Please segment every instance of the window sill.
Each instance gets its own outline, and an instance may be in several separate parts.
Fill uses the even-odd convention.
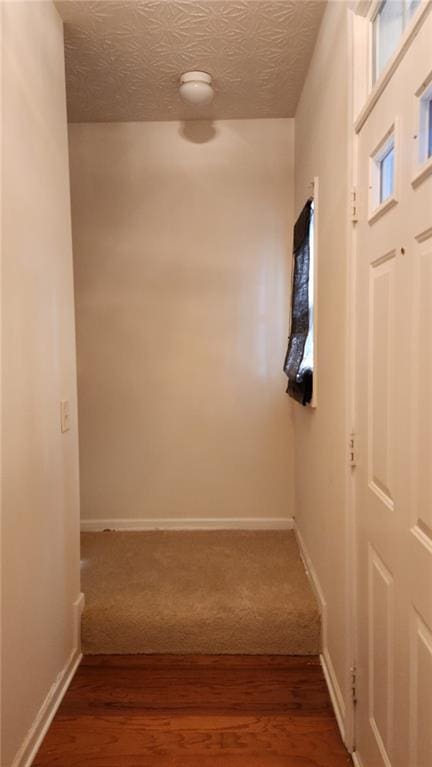
[[[411,182],[412,187],[415,188],[419,186],[432,172],[432,156],[421,165],[413,178]]]
[[[377,207],[369,214],[368,221],[369,225],[374,223],[398,203],[398,199],[393,195],[392,195]]]

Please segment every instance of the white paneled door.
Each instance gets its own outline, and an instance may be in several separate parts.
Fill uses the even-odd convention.
[[[358,189],[361,208],[356,230],[356,360],[358,459],[356,474],[357,583],[358,615],[357,636],[356,752],[363,767],[432,767],[432,178],[431,97],[432,91],[432,13],[428,14],[358,133]]]

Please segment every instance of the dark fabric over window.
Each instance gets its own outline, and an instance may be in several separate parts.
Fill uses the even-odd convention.
[[[293,256],[294,260],[291,313],[291,326],[287,352],[284,364],[284,371],[288,378],[287,393],[302,404],[306,405],[311,401],[312,395],[313,374],[311,368],[302,368],[302,362],[309,329],[309,279],[310,257],[309,236],[312,204],[312,200],[308,200],[294,226],[294,233]]]

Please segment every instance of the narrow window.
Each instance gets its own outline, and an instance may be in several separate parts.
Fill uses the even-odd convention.
[[[369,212],[369,221],[378,217],[386,210],[396,203],[396,164],[397,160],[396,151],[396,121],[375,149],[370,158],[370,189]]]
[[[389,61],[396,49],[406,27],[420,3],[420,0],[383,0],[379,6],[373,21],[373,83],[377,80]]]
[[[421,91],[419,95],[420,99],[419,128],[419,162],[422,164],[432,157],[432,83],[430,82],[431,76],[429,76],[429,85]]]
[[[392,142],[386,148],[385,153],[379,161],[379,177],[380,181],[379,202],[380,204],[386,201],[394,192],[394,143]]]
[[[427,154],[428,158],[432,156],[432,97],[429,98],[428,109],[428,138],[427,147],[428,145]]]
[[[305,370],[309,370],[313,372],[314,352],[314,202],[312,199],[311,203],[309,229],[309,268],[308,291],[308,329],[302,362],[300,366],[301,375]]]
[[[287,393],[303,405],[308,405],[312,401],[313,382],[314,340],[313,334],[314,300],[314,204],[313,199],[309,199],[296,222],[294,229],[293,260],[294,258],[291,306],[291,325],[287,351],[284,364],[284,371],[288,378],[288,384]]]

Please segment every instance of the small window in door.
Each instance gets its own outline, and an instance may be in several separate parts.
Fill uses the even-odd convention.
[[[369,221],[374,220],[396,203],[396,170],[397,154],[396,135],[395,131],[396,123],[394,123],[377,146],[371,155],[370,160],[370,188],[369,211]]]
[[[417,113],[416,117],[418,129],[415,137],[418,145],[414,157],[414,174],[411,182],[413,187],[415,188],[422,184],[432,173],[432,70],[424,79],[415,93],[416,99],[416,109]]]
[[[423,91],[420,98],[419,141],[420,163],[423,163],[432,157],[432,83]]]
[[[385,68],[391,57],[397,48],[399,42],[406,27],[420,3],[420,0],[382,0],[374,17],[372,22],[373,28],[373,82],[375,83]]]
[[[427,141],[427,156],[430,157],[432,156],[432,97],[429,98],[427,111],[428,116]]]
[[[393,139],[388,145],[385,150],[385,153],[379,161],[379,203],[381,204],[387,200],[394,193],[394,137]]]

